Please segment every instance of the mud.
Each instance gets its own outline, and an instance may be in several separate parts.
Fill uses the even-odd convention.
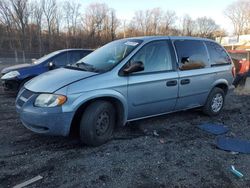
[[[15,111],[15,96],[4,92],[0,89],[0,171],[0,187],[11,187],[39,175],[44,178],[27,187],[103,187],[112,188],[135,187],[139,188],[164,187],[250,187],[250,155],[242,154],[235,154],[217,149],[215,145],[215,136],[200,130],[197,126],[205,122],[221,123],[229,127],[230,131],[227,136],[250,140],[250,92],[243,90],[231,92],[227,97],[223,112],[217,117],[210,118],[202,114],[200,110],[190,110],[134,122],[123,128],[116,130],[113,140],[102,146],[93,148],[81,145],[78,139],[37,135],[23,127]],[[242,179],[238,179],[228,170],[232,164],[245,175]]]

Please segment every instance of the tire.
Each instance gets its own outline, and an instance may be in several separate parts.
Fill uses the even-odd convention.
[[[96,101],[88,106],[82,116],[80,123],[80,136],[81,142],[87,145],[92,146],[98,146],[103,144],[110,140],[112,136],[115,124],[115,110],[111,103],[104,101]]]
[[[208,97],[206,103],[203,107],[203,113],[204,113],[209,116],[214,116],[218,115],[222,111],[224,104],[225,98],[225,94],[223,90],[217,87],[213,88]]]

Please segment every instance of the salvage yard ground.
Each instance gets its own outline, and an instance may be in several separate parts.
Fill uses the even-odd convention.
[[[76,138],[51,137],[38,135],[33,133],[22,126],[15,109],[15,96],[6,94],[0,89],[0,187],[11,187],[41,174],[42,179],[29,186],[30,187],[117,187],[146,187],[150,188],[163,187],[250,187],[250,155],[242,154],[235,154],[217,149],[215,145],[215,136],[202,131],[198,127],[201,123],[208,122],[222,123],[230,129],[228,136],[250,140],[250,92],[244,91],[236,91],[229,94],[227,98],[226,105],[221,115],[211,118],[204,115],[198,110],[190,110],[135,122],[126,127],[116,130],[113,140],[102,146],[94,148],[82,146]],[[238,179],[229,171],[232,164],[245,175],[242,179]],[[0,64],[0,70],[6,65]]]

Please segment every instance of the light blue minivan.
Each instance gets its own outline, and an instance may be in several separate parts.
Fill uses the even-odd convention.
[[[194,108],[201,107],[203,111],[210,116],[219,114],[223,108],[225,97],[233,81],[232,70],[232,60],[223,47],[211,40],[191,37],[144,37],[121,39],[107,44],[72,65],[45,73],[26,83],[19,93],[16,100],[16,108],[25,127],[37,133],[53,135],[61,135],[66,136],[75,131],[79,133],[81,141],[88,145],[97,146],[106,142],[111,138],[115,126],[124,125],[128,122],[144,118],[156,116],[172,112]]]

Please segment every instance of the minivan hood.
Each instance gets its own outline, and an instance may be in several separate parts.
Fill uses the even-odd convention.
[[[33,65],[31,64],[18,64],[20,65],[16,65],[4,68],[1,72],[3,74],[5,74],[11,71],[20,70],[18,69],[29,67]]]
[[[31,91],[41,93],[52,93],[61,88],[76,81],[84,79],[97,74],[97,73],[92,72],[88,72],[80,70],[76,70],[64,68],[60,68],[45,73],[38,76],[32,79],[32,80],[25,84],[25,88]]]

